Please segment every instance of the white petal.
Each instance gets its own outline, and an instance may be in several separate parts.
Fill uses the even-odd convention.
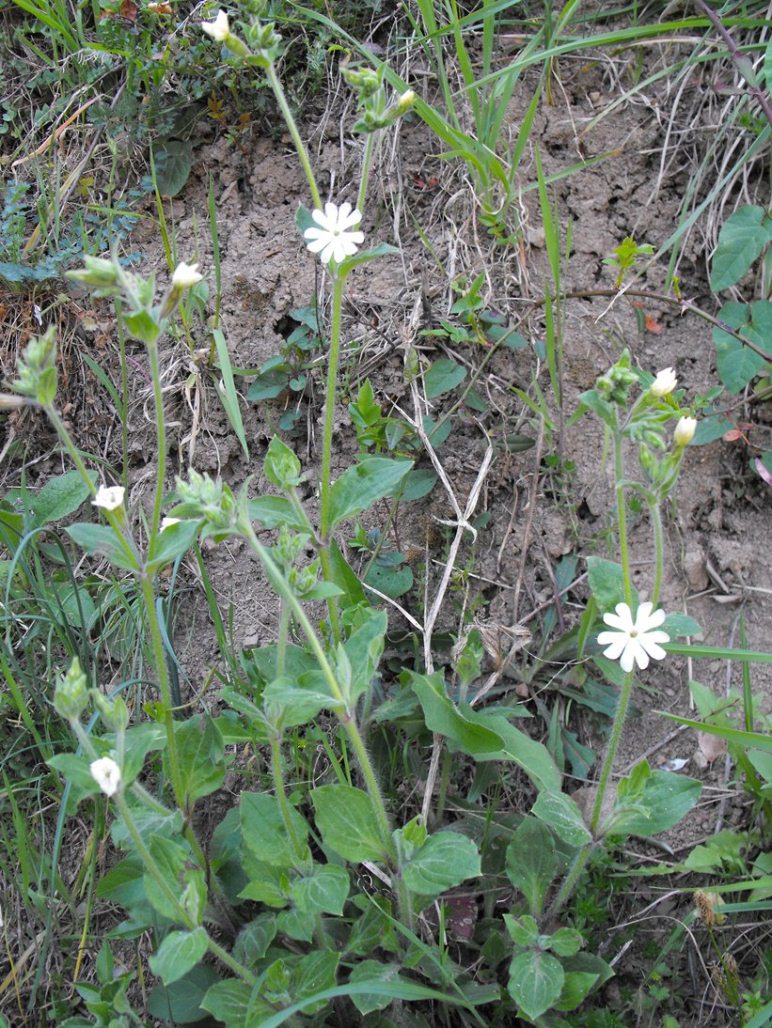
[[[330,237],[328,233],[320,234],[319,238],[307,242],[307,247],[309,251],[315,254],[320,252],[324,247],[328,245]]]
[[[633,654],[634,658],[640,669],[645,669],[649,663],[649,656],[644,647],[640,644],[639,640],[631,640],[631,646],[634,647]]]
[[[352,205],[348,202],[344,202],[340,207],[338,211],[338,224],[341,229],[347,227],[343,224],[347,219],[352,210]]]
[[[624,622],[626,631],[634,630],[635,624],[632,615],[632,611],[627,603],[621,602],[616,605],[615,610],[618,617]]]
[[[604,623],[616,629],[625,633],[628,633],[631,627],[626,618],[617,616],[616,614],[610,613],[606,613],[603,617]]]
[[[659,646],[656,642],[652,641],[651,636],[644,636],[640,638],[640,645],[642,649],[646,651],[651,658],[655,660],[662,660],[667,656],[667,652]]]
[[[355,242],[352,240],[350,235],[347,235],[340,238],[340,244],[346,256],[352,256],[357,252],[358,248]]]
[[[334,255],[335,249],[335,240],[327,240],[325,246],[320,255],[320,259],[323,264],[327,264]]]
[[[338,207],[333,203],[328,201],[325,205],[325,215],[328,221],[331,226],[337,226],[338,214]]]
[[[330,234],[328,229],[323,228],[321,227],[313,226],[306,229],[303,234],[304,239],[317,239]]]
[[[629,640],[621,655],[620,664],[623,670],[627,673],[632,671],[637,653],[638,646],[633,640]]]
[[[626,646],[628,641],[624,636],[616,636],[611,640],[604,640],[611,644],[603,651],[603,655],[612,660],[618,660]]]
[[[330,225],[329,220],[321,210],[315,209],[312,213],[312,219],[325,230],[330,231]]]
[[[340,224],[341,229],[348,229],[358,224],[361,220],[362,214],[357,210],[352,211],[354,212],[348,213],[345,217],[341,217]],[[350,205],[346,204],[343,206],[348,206],[350,209]]]
[[[644,631],[659,627],[666,619],[666,612],[662,609],[658,609],[647,616],[645,625],[641,625],[641,630]]]

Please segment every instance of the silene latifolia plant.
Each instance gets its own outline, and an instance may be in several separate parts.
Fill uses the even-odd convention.
[[[589,821],[563,787],[563,778],[548,748],[513,725],[505,708],[477,706],[449,687],[453,668],[404,670],[397,705],[426,734],[477,763],[499,761],[522,770],[531,785],[531,811],[496,828],[508,841],[497,857],[486,848],[490,821],[512,812],[481,810],[444,827],[418,815],[397,827],[368,738],[372,692],[385,646],[387,615],[371,605],[336,540],[342,526],[404,486],[413,462],[366,455],[332,481],[331,460],[344,294],[348,278],[360,264],[395,252],[385,243],[366,250],[362,218],[375,138],[411,107],[411,94],[389,99],[378,72],[349,68],[345,74],[358,96],[363,165],[355,201],[323,202],[308,155],[275,72],[282,40],[248,3],[235,32],[223,10],[202,28],[222,49],[222,58],[265,74],[289,129],[308,182],[312,206],[296,217],[306,247],[321,260],[331,287],[327,383],[318,504],[312,512],[300,498],[301,462],[289,446],[274,436],[262,468],[275,493],[249,498],[249,481],[238,491],[193,470],[167,493],[166,440],[159,347],[181,300],[201,279],[197,265],[180,264],[159,300],[154,281],[124,269],[116,259],[85,258],[85,268],[71,274],[99,296],[114,299],[125,333],[145,345],[153,391],[157,440],[155,487],[149,519],[133,518],[124,486],[99,482],[87,468],[56,407],[56,350],[53,328],[28,344],[13,390],[44,411],[89,490],[98,520],[71,524],[66,531],[77,546],[135,578],[141,600],[148,664],[156,676],[157,700],[143,706],[151,720],[137,721],[127,681],[107,695],[98,687],[99,667],[73,662],[56,683],[54,707],[70,726],[78,749],[49,761],[65,778],[68,810],[91,796],[109,805],[112,846],[121,854],[100,881],[97,895],[124,908],[127,918],[104,938],[97,963],[98,983],[76,983],[91,1018],[71,1017],[65,1026],[145,1024],[128,999],[133,972],[113,971],[112,941],[149,939],[149,968],[157,981],[146,1003],[150,1015],[180,1024],[209,1015],[229,1027],[352,1023],[397,1001],[462,1008],[464,1022],[486,1024],[486,1005],[501,1016],[557,1025],[614,973],[570,924],[570,900],[592,855],[631,834],[651,836],[675,824],[698,799],[699,783],[640,764],[612,790],[610,777],[637,671],[665,657],[668,640],[693,628],[658,610],[663,546],[661,507],[674,486],[695,422],[680,407],[670,369],[643,383],[625,354],[583,399],[582,409],[598,415],[614,454],[620,563],[590,557],[591,597],[578,630],[578,658],[593,659],[621,693]],[[278,639],[232,662],[232,674],[219,696],[226,713],[186,712],[175,702],[158,602],[158,574],[202,540],[216,542],[241,537],[256,556],[280,604]],[[266,753],[271,788],[243,792],[205,843],[196,835],[196,805],[222,786],[236,744]],[[642,603],[631,584],[625,494],[634,488],[651,514],[657,571],[650,599]],[[325,746],[329,771],[309,786],[287,785],[286,756],[308,727]],[[451,947],[448,927],[454,889],[464,884],[465,896],[481,895],[480,935]],[[628,478],[624,451],[637,447],[642,481]],[[307,611],[310,600],[326,604],[327,617],[320,626]],[[491,875],[497,881],[496,904],[489,900]],[[273,529],[272,545],[257,537]]]

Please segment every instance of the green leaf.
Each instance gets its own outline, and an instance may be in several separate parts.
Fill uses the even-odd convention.
[[[224,753],[224,745],[221,733],[209,715],[199,717],[175,724],[174,731],[183,786],[188,804],[210,794],[220,787],[225,776]]]
[[[332,580],[342,591],[341,605],[343,609],[361,604],[367,604],[366,594],[357,576],[342,554],[337,543],[333,540],[330,546],[331,574]]]
[[[60,773],[75,789],[75,802],[78,803],[83,799],[89,796],[94,795],[101,790],[90,772],[90,760],[84,755],[78,755],[71,753],[61,753],[47,759],[46,764]]]
[[[326,785],[311,791],[311,796],[316,812],[316,823],[325,845],[345,859],[355,863],[365,861],[384,861],[388,855],[381,840],[377,821],[367,794],[361,790],[345,785]]]
[[[335,986],[340,955],[327,950],[322,950],[306,954],[293,968],[289,992],[299,1001],[307,997],[312,997],[319,993]],[[305,1004],[302,1009],[304,1013],[311,1014],[323,1009],[327,1003],[326,998]]]
[[[206,886],[203,871],[192,863],[192,854],[188,845],[183,845],[171,839],[155,833],[149,839],[148,848],[157,865],[164,887],[160,885],[155,876],[145,872],[144,883],[147,899],[158,913],[172,921],[179,921],[179,906],[188,890],[198,894],[199,914],[204,910],[201,900],[206,896]]]
[[[273,867],[282,868],[290,868],[297,858],[287,834],[276,797],[260,793],[242,793],[239,805],[242,837],[244,844],[258,860]],[[308,827],[303,817],[293,809],[290,817],[296,837],[305,845],[308,835]]]
[[[239,397],[235,384],[230,353],[225,337],[221,329],[215,327],[212,331],[212,337],[215,343],[218,357],[218,365],[222,375],[222,379],[216,391],[236,436],[242,448],[242,452],[248,461],[250,457],[241,412]]]
[[[242,869],[248,880],[239,893],[240,898],[253,900],[274,908],[281,909],[287,905],[289,885],[286,867],[272,866],[257,859],[248,848],[243,848],[241,855]]]
[[[564,969],[565,979],[559,1000],[553,1004],[554,1009],[564,1012],[568,1012],[577,1008],[589,994],[599,978],[597,973],[574,971],[568,971]]]
[[[91,492],[78,471],[69,471],[50,479],[37,493],[28,492],[24,493],[31,517],[30,528],[37,528],[52,523],[70,515],[82,505]],[[97,482],[98,472],[92,471],[88,473],[93,483]]]
[[[166,197],[174,197],[180,192],[187,182],[192,166],[192,144],[186,141],[174,140],[167,140],[164,144],[155,150],[156,182],[159,193]]]
[[[554,1006],[560,996],[564,982],[564,974],[562,966],[556,958],[545,952],[536,950],[529,950],[514,957],[510,965],[508,991],[525,1015],[533,1021]]]
[[[315,865],[311,872],[293,881],[290,891],[290,896],[301,914],[312,916],[322,913],[341,915],[350,889],[350,881],[349,874],[345,868],[334,864]]]
[[[168,527],[158,534],[155,540],[155,545],[145,567],[146,571],[151,574],[170,564],[191,547],[196,539],[200,530],[200,522],[185,520]]]
[[[400,494],[400,501],[408,502],[424,498],[432,491],[438,480],[436,473],[428,469],[419,468],[410,471],[404,480]]]
[[[574,847],[583,846],[592,840],[591,834],[587,828],[576,802],[564,793],[558,792],[541,792],[538,797],[532,809],[533,814],[552,828],[555,833],[565,842]]]
[[[413,462],[379,457],[365,457],[357,464],[349,467],[333,485],[330,491],[330,511],[331,529],[343,521],[367,509],[377,500],[393,494],[412,467]]]
[[[717,327],[713,327],[712,335],[716,350],[717,369],[721,380],[729,392],[738,393],[758,374],[768,365],[764,357],[747,347],[733,336]],[[719,312],[719,319],[749,338],[763,350],[770,352],[770,339],[772,335],[772,304],[768,301],[758,301],[751,304],[732,302],[725,304]]]
[[[444,674],[440,671],[429,676],[407,671],[408,680],[423,709],[427,728],[444,736],[466,753],[479,759],[494,759],[503,749],[503,740],[495,731],[476,723],[475,711],[467,707],[460,711],[445,694]]]
[[[466,368],[452,359],[443,358],[433,362],[424,377],[425,394],[428,399],[433,399],[452,390],[463,382],[467,374]]]
[[[669,634],[671,640],[681,637],[697,636],[701,634],[701,627],[694,619],[680,612],[675,612],[668,615],[662,627],[663,630]]]
[[[471,839],[454,831],[445,831],[431,835],[408,863],[402,869],[403,880],[412,893],[431,899],[470,878],[477,878],[481,873],[480,857],[475,844]]]
[[[204,1015],[201,1005],[206,993],[219,979],[214,970],[207,965],[199,964],[182,978],[168,986],[160,984],[154,987],[148,999],[147,1008],[149,1014],[167,1024],[171,1021],[173,1025],[190,1024],[200,1020]]]
[[[139,571],[139,565],[135,556],[123,549],[117,536],[111,526],[93,523],[77,523],[66,527],[65,531],[73,540],[79,546],[89,555],[100,554],[106,557],[113,564],[126,570]]]
[[[259,522],[264,527],[270,529],[278,528],[285,524],[292,530],[304,532],[308,530],[308,524],[290,502],[284,497],[266,495],[248,501],[247,507],[250,520]]]
[[[156,953],[149,957],[149,962],[152,972],[163,981],[164,985],[168,985],[185,975],[198,963],[206,952],[208,947],[208,937],[206,931],[202,926],[190,931],[172,931],[163,940]]]
[[[642,784],[642,788],[634,788],[631,795],[620,795],[612,813],[607,831],[611,835],[635,835],[643,837],[650,837],[665,831],[677,824],[696,804],[700,795],[702,786],[700,782],[682,775],[664,771],[650,772]],[[624,783],[632,780],[641,764],[638,764],[627,780],[623,778],[618,789],[623,790]]]
[[[283,442],[278,436],[274,435],[269,444],[263,464],[263,471],[270,482],[285,491],[299,485],[302,468],[300,461],[292,449]]]
[[[535,919],[529,915],[524,915],[516,917],[508,913],[504,913],[504,923],[511,938],[518,947],[526,947],[530,948],[536,946],[540,938],[538,925]]]
[[[264,704],[276,707],[280,712],[276,717],[283,728],[297,727],[308,723],[316,718],[322,709],[340,709],[341,705],[334,700],[330,695],[311,688],[303,688],[302,684],[293,684],[294,679],[287,677],[273,681],[263,692]]]
[[[772,221],[762,207],[745,205],[733,213],[724,223],[720,231],[718,243],[712,262],[710,278],[711,290],[718,292],[734,285],[746,274],[772,240]]]
[[[511,760],[517,763],[539,789],[546,789],[552,792],[560,792],[563,777],[546,747],[510,724],[507,718],[494,712],[474,711],[474,720],[478,725],[489,728],[502,738],[503,744],[501,753],[492,759]]]
[[[576,955],[581,949],[584,941],[580,932],[572,928],[564,927],[554,932],[550,938],[550,943],[549,948],[557,955],[563,957],[568,957]]]
[[[399,249],[389,244],[382,243],[374,247],[357,253],[341,262],[340,269],[341,274],[347,274],[356,267],[381,257],[399,254]]]
[[[370,566],[364,578],[365,584],[392,599],[397,599],[410,591],[414,583],[414,576],[412,570],[409,566],[390,566],[382,564],[377,559]]]
[[[233,957],[248,967],[254,967],[265,955],[277,932],[276,917],[273,913],[264,912],[260,914],[240,930],[233,945]]]
[[[275,1008],[257,996],[252,997],[252,988],[245,982],[239,979],[227,979],[215,983],[206,993],[201,1003],[202,1009],[212,1013],[218,1022],[224,1023],[227,1028],[245,1028],[262,1023],[263,1017],[271,1014]]]
[[[554,839],[551,832],[538,820],[532,817],[525,817],[516,830],[506,850],[506,872],[510,881],[525,897],[530,912],[535,918],[541,914],[547,893],[556,873],[557,866]]]
[[[350,975],[349,981],[354,984],[366,982],[390,982],[399,978],[400,966],[393,963],[385,964],[375,960],[368,959],[363,961],[355,966]],[[351,999],[362,1016],[375,1011],[385,1010],[393,1001],[392,996],[386,996],[381,993],[352,994]]]
[[[353,672],[352,684],[348,702],[354,702],[370,688],[372,680],[376,672],[383,652],[385,636],[388,626],[388,618],[385,612],[369,609],[364,612],[363,620],[344,644],[344,649]]]
[[[589,586],[598,607],[603,613],[613,611],[616,605],[625,600],[624,579],[621,565],[600,557],[590,556],[587,560]]]

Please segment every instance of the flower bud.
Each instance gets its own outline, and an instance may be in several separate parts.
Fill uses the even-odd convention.
[[[677,382],[677,378],[673,368],[669,367],[658,372],[650,387],[651,394],[658,398],[668,395],[676,388]]]
[[[75,656],[66,675],[57,682],[54,695],[54,707],[59,715],[69,721],[77,721],[89,702],[86,676],[82,670],[79,660]]]
[[[203,276],[198,272],[198,263],[189,265],[182,261],[176,268],[172,277],[172,286],[178,289],[187,289],[191,288],[203,280]]]
[[[112,487],[100,486],[92,503],[96,507],[109,511],[114,511],[123,506],[125,490],[123,486],[114,486]]]
[[[401,115],[407,112],[414,105],[416,97],[414,90],[409,89],[400,96],[397,105],[397,113]]]
[[[119,789],[121,782],[121,772],[119,767],[115,761],[107,756],[93,761],[90,765],[90,771],[102,792],[109,796],[114,795]]]
[[[695,433],[697,425],[696,419],[691,417],[681,417],[676,426],[674,433],[674,442],[677,447],[682,448],[688,445],[692,439]]]
[[[227,13],[221,9],[217,13],[216,19],[212,22],[201,22],[201,29],[214,40],[221,43],[225,42],[230,34],[229,22]]]
[[[131,718],[125,702],[121,696],[110,698],[95,689],[91,691],[94,703],[105,725],[111,730],[117,732],[125,731]]]

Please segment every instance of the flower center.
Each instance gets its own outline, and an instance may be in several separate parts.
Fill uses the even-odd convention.
[[[634,628],[630,630],[629,635],[630,638],[636,638],[638,635],[638,630]]]

